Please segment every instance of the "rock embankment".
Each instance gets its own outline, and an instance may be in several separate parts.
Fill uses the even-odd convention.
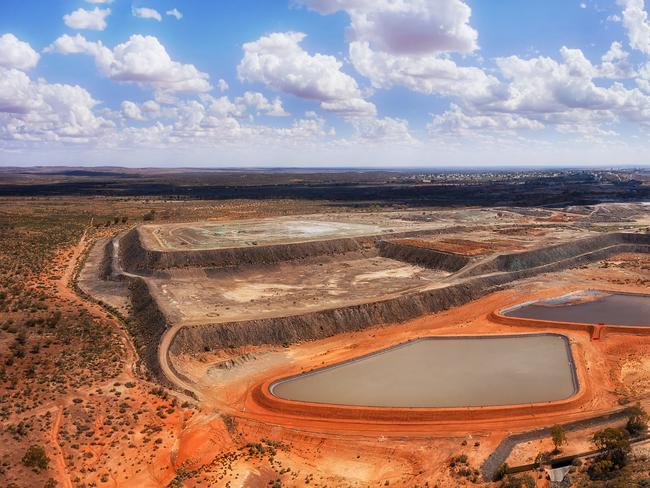
[[[134,338],[136,348],[141,359],[151,374],[164,383],[171,386],[169,381],[162,372],[158,357],[158,348],[161,338],[167,327],[167,321],[151,294],[145,279],[129,277],[129,291],[132,307],[132,313],[128,325],[129,331]]]
[[[475,276],[498,272],[517,271],[548,266],[550,271],[568,268],[599,260],[617,253],[626,252],[647,252],[650,247],[650,234],[610,233],[580,239],[573,241],[522,252],[498,255],[478,266],[471,267],[465,272],[461,271],[460,276]]]
[[[379,252],[380,256],[393,259],[428,268],[450,272],[455,272],[461,269],[471,261],[469,257],[447,252],[415,246],[388,240],[383,240],[378,243]]]
[[[137,229],[133,229],[126,234],[120,242],[120,256],[123,268],[129,272],[140,273],[163,269],[185,267],[229,267],[262,264],[269,264],[326,255],[333,255],[373,248],[375,244],[375,238],[371,237],[335,239],[330,240],[270,245],[266,246],[199,250],[153,250],[146,248]]]

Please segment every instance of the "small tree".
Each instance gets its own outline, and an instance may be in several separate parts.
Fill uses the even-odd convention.
[[[507,473],[509,469],[509,467],[507,463],[502,463],[497,469],[494,475],[493,480],[494,482],[502,480]]]
[[[609,477],[614,472],[624,467],[627,463],[627,458],[631,449],[629,439],[629,435],[626,430],[618,428],[608,428],[594,434],[593,439],[596,448],[603,451],[595,460],[589,469],[589,474],[592,479],[603,479]]]
[[[634,406],[630,407],[626,409],[626,411],[628,418],[626,429],[631,436],[635,436],[639,434],[647,429],[648,415],[644,408],[638,403]]]
[[[565,431],[561,425],[557,424],[552,427],[551,432],[552,440],[554,447],[554,453],[559,453],[561,446],[568,443]]]
[[[30,468],[34,471],[38,473],[48,468],[49,463],[49,459],[42,447],[35,445],[31,445],[28,449],[22,459],[23,465]]]
[[[534,461],[537,468],[539,469],[543,467],[544,465],[548,464],[550,460],[550,455],[546,452],[539,452],[536,456]]]

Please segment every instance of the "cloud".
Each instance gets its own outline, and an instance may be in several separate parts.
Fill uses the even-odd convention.
[[[490,96],[490,90],[498,84],[494,77],[487,75],[479,67],[462,67],[449,57],[451,53],[471,53],[477,49],[478,32],[470,25],[471,8],[461,0],[414,0],[409,2],[388,0],[298,0],[304,5],[323,14],[343,11],[347,13],[351,22],[348,32],[350,59],[357,72],[369,79],[374,87],[386,89],[396,86],[403,86],[411,90],[423,93],[445,95],[466,94],[477,97]]]
[[[465,113],[461,107],[456,104],[452,103],[450,109],[439,115],[434,115],[432,120],[427,126],[430,135],[434,136],[442,134],[446,135],[451,134],[463,136],[467,136],[477,132],[482,134],[498,132],[512,132],[523,129],[530,130],[544,129],[544,125],[540,121],[533,120],[514,114],[494,113],[487,115],[474,113],[470,114]]]
[[[493,108],[497,107],[505,111],[524,113],[539,113],[564,111],[570,109],[610,109],[621,103],[621,91],[614,87],[609,89],[595,85],[594,79],[598,74],[598,70],[584,55],[581,50],[563,47],[560,51],[563,62],[559,62],[547,57],[540,57],[529,59],[523,59],[517,56],[498,58],[496,61],[501,73],[508,81],[506,96],[489,104]]]
[[[63,54],[84,54],[92,56],[95,60],[96,65],[101,74],[116,81],[136,83],[151,86],[158,91],[171,93],[180,92],[207,92],[212,89],[208,75],[199,71],[196,67],[190,64],[183,64],[172,60],[163,45],[153,36],[132,35],[127,42],[118,45],[111,49],[98,42],[87,41],[81,34],[75,36],[63,35],[52,44],[46,48],[46,52],[55,52]]]
[[[594,142],[620,135],[614,128],[621,120],[650,127],[650,83],[644,83],[645,73],[650,79],[650,68],[637,71],[619,42],[613,42],[608,50],[601,58],[601,64],[593,64],[580,49],[560,48],[559,59],[543,56],[525,58],[514,55],[496,59],[495,85],[480,98],[470,92],[454,94],[455,100],[446,112],[434,115],[427,128],[431,137],[449,136],[458,141],[460,137],[471,137],[485,141],[503,141],[509,136],[517,140],[524,131],[551,129],[560,134],[570,135]],[[621,81],[635,79],[637,87],[631,87]]]
[[[95,115],[93,110],[97,103],[86,90],[78,86],[62,84],[50,84],[43,80],[32,81],[24,72],[14,69],[0,68],[0,139],[23,141],[43,141],[83,142],[114,126],[111,122]]]
[[[143,120],[144,118],[141,110],[138,105],[133,102],[129,101],[123,101],[121,105],[121,112],[124,117],[131,120]]]
[[[630,47],[646,54],[650,54],[650,25],[648,22],[648,15],[645,9],[644,0],[617,0],[617,3],[623,7],[622,18],[622,22],[627,32]]]
[[[183,14],[176,8],[173,8],[173,9],[166,11],[166,15],[175,17],[177,20],[181,20],[183,18]]]
[[[15,68],[23,71],[34,67],[38,63],[40,56],[28,43],[21,41],[13,34],[8,33],[0,36],[0,66],[7,68]]]
[[[373,49],[397,55],[428,54],[444,52],[473,52],[477,47],[478,32],[469,23],[471,8],[460,0],[414,0],[408,1],[374,0],[299,0],[300,3],[323,14],[329,14],[339,11],[345,11],[351,19],[350,38],[355,41],[368,42]]]
[[[383,52],[372,50],[367,42],[352,42],[349,49],[351,62],[359,73],[369,79],[374,87],[387,89],[397,85],[403,86],[411,90],[427,94],[458,95],[474,98],[490,96],[492,91],[498,84],[498,80],[477,67],[459,67],[453,60],[431,56],[418,57],[414,56],[397,56]]]
[[[224,92],[228,90],[229,88],[229,86],[227,82],[223,79],[219,79],[217,83],[217,89],[218,87],[219,91]]]
[[[152,19],[158,21],[162,21],[162,17],[160,13],[156,10],[151,8],[143,7],[138,8],[134,7],[132,9],[132,15],[139,18],[146,19]]]
[[[113,2],[113,0],[84,0],[88,3],[95,4],[109,4]]]
[[[275,33],[262,37],[256,41],[243,44],[244,56],[237,69],[239,78],[242,80],[262,83],[274,90],[290,94],[302,98],[320,102],[323,109],[348,115],[367,115],[376,113],[374,105],[363,99],[361,91],[355,79],[341,71],[342,63],[333,56],[318,53],[311,55],[299,45],[306,34],[294,32]]]
[[[121,116],[130,120],[140,120],[160,118],[171,120],[176,120],[182,115],[185,119],[198,117],[229,118],[253,120],[254,116],[263,115],[274,117],[285,117],[290,115],[285,111],[280,98],[270,100],[260,92],[247,91],[241,96],[237,97],[233,100],[226,96],[216,98],[209,95],[199,95],[198,99],[190,101],[184,101],[176,99],[162,104],[152,100],[139,104],[129,101],[121,102]]]
[[[381,118],[367,117],[369,118],[359,118],[352,121],[357,137],[366,141],[399,144],[410,144],[416,141],[410,133],[408,121],[403,119],[387,117]]]
[[[103,31],[107,25],[105,18],[111,13],[111,9],[101,9],[97,7],[92,10],[87,10],[80,8],[68,14],[64,15],[63,20],[67,26],[73,29],[82,29]]]
[[[626,53],[615,43],[602,58],[604,63],[599,66],[592,64],[581,50],[563,47],[560,51],[561,61],[542,56],[525,59],[518,56],[499,57],[496,61],[502,81],[493,98],[476,100],[458,97],[458,105],[453,105],[451,110],[433,120],[429,127],[429,131],[465,133],[472,130],[486,134],[496,130],[538,129],[540,124],[565,134],[570,133],[592,138],[613,136],[617,133],[608,127],[622,119],[643,124],[650,124],[650,99],[641,88],[628,88],[618,81],[604,86],[598,83],[599,78],[618,77],[625,69]]]
[[[270,102],[263,94],[256,92],[246,91],[243,96],[236,99],[237,103],[245,105],[247,107],[251,107],[270,116],[277,117],[282,117],[290,115],[284,110],[281,100],[277,98]]]
[[[623,79],[635,77],[637,75],[633,66],[629,61],[629,54],[622,49],[622,43],[614,41],[611,45],[609,50],[601,57],[602,63],[599,68],[599,76],[611,79]]]
[[[162,106],[151,100],[133,108],[128,102],[122,105],[128,112],[127,117],[141,113],[145,119],[153,119],[153,125],[136,127],[127,126],[113,136],[121,145],[173,146],[194,147],[214,147],[226,145],[264,145],[269,148],[279,143],[294,146],[301,141],[313,140],[332,134],[332,130],[327,130],[324,120],[320,117],[294,120],[288,127],[274,127],[252,123],[246,125],[246,109],[272,108],[274,103],[257,93],[249,92],[233,101],[224,96],[216,98],[206,95],[190,101],[177,100],[173,103]]]

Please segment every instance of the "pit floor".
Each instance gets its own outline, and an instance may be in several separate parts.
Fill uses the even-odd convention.
[[[390,259],[379,257],[374,253],[350,253],[334,257],[322,257],[293,262],[228,269],[201,268],[177,269],[162,273],[153,278],[147,278],[159,303],[172,322],[190,324],[238,321],[296,314],[376,300],[426,287],[436,287],[449,273],[432,270]]]

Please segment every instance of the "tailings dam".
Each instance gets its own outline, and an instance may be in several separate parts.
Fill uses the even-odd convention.
[[[565,336],[553,334],[532,334],[513,336],[431,337],[417,340],[346,362],[275,382],[270,387],[271,393],[281,399],[304,402],[367,407],[442,408],[493,406],[549,402],[567,399],[577,392],[578,386],[571,349]]]
[[[531,302],[508,308],[501,312],[504,316],[508,317],[559,322],[596,324],[605,324],[617,326],[650,326],[650,295],[631,293],[618,293],[596,290],[588,290],[569,294],[559,297]]]

